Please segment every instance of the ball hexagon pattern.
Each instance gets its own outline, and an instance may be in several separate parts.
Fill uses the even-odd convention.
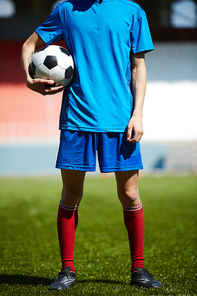
[[[33,57],[32,62],[30,66],[30,73],[33,78],[37,78],[50,79],[54,81],[57,86],[62,85],[65,87],[70,83],[74,75],[74,64],[72,56],[68,50],[60,46],[56,45],[51,45],[43,48],[36,52]]]

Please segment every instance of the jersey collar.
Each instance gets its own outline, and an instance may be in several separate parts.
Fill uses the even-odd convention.
[[[94,0],[94,2],[99,3],[112,1],[114,0]]]

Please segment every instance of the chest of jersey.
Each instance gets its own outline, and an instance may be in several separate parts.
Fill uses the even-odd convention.
[[[81,43],[84,39],[87,42],[92,40],[100,42],[105,42],[108,40],[115,42],[122,42],[128,44],[130,47],[130,32],[132,24],[132,14],[128,11],[128,7],[123,2],[122,5],[118,5],[113,1],[108,0],[101,3],[94,2],[90,0],[85,1],[74,1],[70,10],[64,11],[62,16],[63,22],[63,27],[65,34],[65,36],[68,41],[75,40],[79,38]]]

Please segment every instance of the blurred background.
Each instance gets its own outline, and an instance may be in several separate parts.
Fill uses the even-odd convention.
[[[197,107],[197,0],[180,0],[176,1],[166,0],[141,0],[136,2],[146,11],[155,48],[153,52],[146,54],[148,81],[144,112],[144,128],[145,132],[141,144],[144,166],[143,173],[197,173],[197,117],[196,113]],[[27,89],[20,63],[20,53],[23,42],[31,35],[38,25],[44,21],[49,13],[53,10],[59,1],[47,0],[0,0],[0,176],[31,175],[54,175],[60,173],[55,168],[55,164],[59,141],[59,134],[58,125],[61,102],[61,94],[44,97]]]

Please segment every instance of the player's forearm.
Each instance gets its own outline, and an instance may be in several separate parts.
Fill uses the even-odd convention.
[[[32,60],[34,54],[37,48],[42,44],[43,44],[43,40],[40,37],[35,31],[25,42],[22,47],[21,54],[21,63],[26,79],[26,80],[31,79],[30,75],[29,74],[29,66]]]
[[[24,43],[22,48],[21,55],[21,63],[25,76],[25,77],[27,81],[29,77],[30,79],[29,70],[29,66],[32,60],[32,58],[35,52],[35,47],[30,44],[31,45]]]
[[[42,45],[44,43],[40,36],[35,32],[26,40],[22,47],[21,54],[21,63],[25,76],[26,80],[26,84],[28,88],[43,95],[50,95],[55,94],[62,91],[64,87],[60,86],[54,87],[54,82],[53,80],[38,78],[32,79],[29,73],[29,66],[32,60],[34,54],[38,47]]]
[[[134,96],[135,104],[135,108],[133,114],[133,116],[141,117],[142,119],[143,115],[143,109],[145,94],[146,90],[147,78],[145,62],[143,56],[140,58],[135,58],[134,56],[134,66],[132,72],[132,91]]]

